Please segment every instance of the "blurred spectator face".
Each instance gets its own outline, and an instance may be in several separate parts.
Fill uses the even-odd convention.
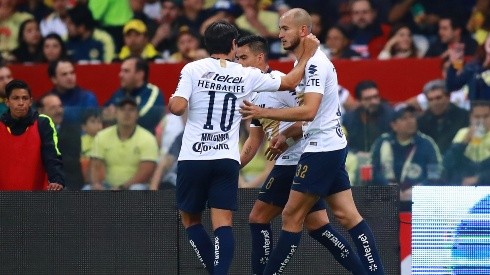
[[[361,93],[360,102],[364,109],[370,113],[375,113],[379,108],[381,102],[378,89],[374,88],[370,88],[363,90]]]
[[[193,52],[197,50],[199,47],[199,41],[192,35],[188,33],[185,33],[180,35],[177,41],[177,45],[178,51],[182,54],[184,58],[189,59],[193,59]]]
[[[470,116],[470,121],[471,125],[476,125],[478,121],[483,121],[483,125],[484,125],[487,131],[489,131],[490,129],[490,106],[485,106],[482,105],[478,106],[474,106],[472,110]]]
[[[343,36],[345,35],[338,29],[336,28],[332,28],[328,31],[326,39],[326,45],[330,52],[334,55],[344,50],[349,44],[350,43],[347,37]]]
[[[62,51],[62,45],[60,45],[59,41],[53,38],[49,39],[45,39],[45,40],[43,44],[43,52],[44,56],[48,62],[51,62],[57,60],[61,57]]]
[[[145,0],[130,0],[130,5],[132,10],[138,12],[144,11],[143,10],[145,4]]]
[[[163,3],[162,1],[161,16],[161,21],[166,23],[170,23],[175,21],[179,14],[179,10],[176,4],[172,1],[164,1]]]
[[[439,28],[438,32],[441,42],[445,43],[446,44],[452,42],[456,37],[456,30],[452,28],[451,21],[448,19],[441,19],[439,22]]]
[[[297,48],[300,43],[300,37],[299,33],[300,33],[299,27],[294,24],[292,16],[288,16],[284,17],[284,16],[280,18],[279,27],[279,38],[281,41],[284,49],[286,50],[290,50],[291,51]]]
[[[124,39],[125,45],[129,48],[132,53],[139,53],[143,50],[147,43],[147,39],[146,34],[140,33],[134,30],[131,30],[124,34]]]
[[[373,10],[368,1],[360,0],[361,1],[357,1],[353,2],[351,8],[352,24],[361,29],[365,29],[365,28],[373,23],[376,16],[376,12]]]
[[[407,51],[411,50],[412,40],[412,35],[410,30],[408,27],[405,27],[401,28],[393,35],[398,37],[398,41],[394,46],[396,50],[401,51]]]
[[[61,124],[63,119],[64,109],[62,103],[60,99],[57,95],[50,95],[48,96],[47,96],[42,99],[42,103],[43,107],[39,109],[39,112],[48,116],[52,119],[56,126]]]
[[[0,0],[0,20],[4,20],[11,16],[15,11],[15,8],[17,4],[17,0]]]
[[[92,116],[87,119],[87,121],[82,125],[82,129],[84,133],[86,133],[91,136],[95,136],[103,127],[101,118],[98,116]]]
[[[59,14],[65,14],[68,6],[68,0],[52,0],[52,9]]]
[[[248,45],[245,45],[241,47],[238,47],[236,52],[237,60],[238,63],[245,67],[260,67],[261,62],[260,58],[261,54],[263,59],[264,55],[263,53],[257,54],[253,53]]]
[[[204,1],[202,0],[183,0],[182,2],[182,6],[184,10],[201,10],[203,9]]]
[[[71,19],[72,18],[67,17],[65,20],[66,25],[68,33],[68,36],[71,38],[77,38],[81,36],[82,32],[79,27],[76,26]]]
[[[22,118],[26,116],[32,104],[32,98],[29,94],[29,92],[25,89],[21,89],[17,88],[17,89],[12,90],[12,92],[8,98],[6,100],[6,105],[9,107],[11,115],[14,119],[17,119]]]
[[[131,104],[126,104],[124,105],[116,108],[116,118],[117,124],[118,126],[127,127],[135,127],[137,123],[138,117],[138,112],[137,107]]]
[[[315,36],[320,37],[323,28],[322,24],[322,20],[320,15],[315,13],[312,13],[311,15],[312,27],[311,34],[312,32]]]
[[[72,63],[68,62],[59,62],[58,67],[57,65],[55,76],[51,78],[52,81],[55,86],[59,91],[63,91],[75,88],[76,86],[76,76],[74,67]]]
[[[22,34],[23,38],[27,45],[39,45],[39,44],[41,40],[41,34],[39,28],[39,27],[36,21],[32,21],[26,24]]]
[[[406,111],[402,116],[391,123],[392,128],[395,133],[400,136],[406,137],[410,137],[414,135],[417,131],[417,121],[415,113]]]
[[[136,71],[136,60],[134,59],[129,59],[124,61],[121,65],[121,69],[119,74],[121,87],[127,90],[131,90],[137,88],[139,83],[144,79],[144,72],[140,71]]]
[[[5,87],[9,81],[13,80],[13,79],[11,71],[8,67],[4,67],[0,68],[0,97],[3,98],[6,96],[5,91]]]
[[[448,95],[441,89],[433,89],[435,90],[428,91],[426,95],[428,102],[428,106],[430,111],[435,115],[440,115],[444,113],[447,109],[450,103],[450,99]]]

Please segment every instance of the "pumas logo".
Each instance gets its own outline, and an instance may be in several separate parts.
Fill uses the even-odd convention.
[[[311,64],[308,68],[308,72],[310,75],[314,75],[317,71],[317,66],[312,64],[312,66]]]
[[[201,78],[207,79],[211,79],[213,77],[214,73],[215,72],[205,72],[207,73],[203,74]]]

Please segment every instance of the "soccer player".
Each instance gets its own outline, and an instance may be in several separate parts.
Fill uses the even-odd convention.
[[[280,134],[291,127],[296,127],[300,135],[294,138],[290,137],[287,141],[288,148],[277,158],[275,165],[263,185],[255,202],[249,217],[250,228],[252,237],[252,268],[253,274],[262,274],[273,246],[271,220],[280,215],[287,201],[296,169],[297,164],[303,149],[303,143],[301,139],[301,122],[283,122],[267,119],[253,119],[250,126],[249,136],[245,142],[241,152],[240,159],[242,167],[247,165],[257,152],[265,136],[268,140]],[[306,216],[305,225],[311,236],[327,248],[334,256],[339,263],[354,274],[366,274],[358,256],[344,237],[337,232],[329,223],[326,210],[325,200],[318,200]],[[237,57],[238,62],[246,67],[255,67],[279,77],[284,74],[280,72],[271,70],[267,63],[267,41],[259,36],[251,35],[243,37],[238,40]],[[256,93],[252,99],[255,104],[264,108],[277,108],[298,107],[300,99],[294,90],[289,92],[271,93]]]
[[[241,118],[238,107],[245,99],[249,99],[252,91],[258,92],[294,89],[303,77],[306,62],[314,53],[320,42],[312,35],[302,41],[304,48],[297,66],[287,75],[281,78],[268,74],[264,74],[257,68],[245,68],[231,61],[235,59],[238,30],[228,22],[218,21],[210,25],[205,31],[204,38],[207,49],[211,57],[188,63],[182,70],[177,88],[169,103],[169,110],[176,115],[182,115],[188,108],[188,119],[184,130],[182,146],[178,160],[177,183],[177,203],[190,243],[202,264],[211,274],[227,274],[231,264],[234,248],[232,229],[232,211],[236,210],[239,167],[238,131]],[[211,210],[211,220],[214,233],[214,245],[201,223],[201,216],[206,204]]]
[[[345,161],[347,153],[347,142],[341,128],[339,104],[337,75],[333,65],[319,48],[314,56],[308,61],[304,77],[296,91],[303,96],[303,104],[297,107],[277,109],[267,108],[261,108],[245,100],[240,111],[245,119],[256,118],[272,119],[283,121],[305,121],[303,126],[305,147],[298,164],[288,200],[282,213],[283,222],[282,229],[278,242],[270,257],[263,274],[281,274],[299,246],[303,224],[307,215],[314,204],[321,198],[326,198],[336,217],[343,226],[347,228],[361,256],[361,261],[368,274],[384,274],[382,265],[371,229],[358,212],[354,202],[347,173],[345,169]],[[280,30],[279,36],[285,49],[290,51],[297,56],[303,51],[301,43],[304,37],[311,32],[311,19],[308,13],[302,9],[297,9],[290,10],[281,16],[279,24]]]

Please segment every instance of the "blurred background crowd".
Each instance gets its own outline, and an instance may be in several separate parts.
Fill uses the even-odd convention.
[[[331,60],[402,59],[441,58],[441,77],[427,82],[420,93],[401,102],[388,102],[382,98],[378,82],[371,80],[359,81],[352,92],[340,86],[339,95],[344,108],[342,119],[350,150],[347,165],[353,185],[399,185],[401,200],[411,200],[411,187],[415,185],[490,185],[490,23],[490,1],[484,0],[175,0],[0,0],[0,97],[4,97],[4,86],[15,77],[8,66],[45,63],[53,87],[37,100],[36,110],[52,117],[57,127],[69,190],[92,189],[166,189],[175,186],[175,170],[185,119],[166,113],[164,91],[148,81],[150,63],[186,63],[209,56],[202,42],[202,35],[209,24],[217,20],[226,20],[236,25],[242,35],[257,34],[268,39],[270,59],[291,61],[292,57],[283,49],[278,34],[278,18],[291,7],[301,7],[310,12],[313,22],[312,32],[320,39],[322,49]],[[97,94],[77,84],[76,66],[80,64],[97,64],[118,62],[120,86],[108,101],[101,102]],[[243,169],[241,187],[259,187],[272,166],[259,154],[254,161]],[[0,113],[7,109],[0,98]],[[244,122],[243,131],[245,140],[248,125]]]

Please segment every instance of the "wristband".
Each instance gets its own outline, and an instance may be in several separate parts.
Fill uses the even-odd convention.
[[[289,147],[290,147],[296,143],[296,141],[291,137],[290,137],[285,140],[285,141],[288,146]]]

